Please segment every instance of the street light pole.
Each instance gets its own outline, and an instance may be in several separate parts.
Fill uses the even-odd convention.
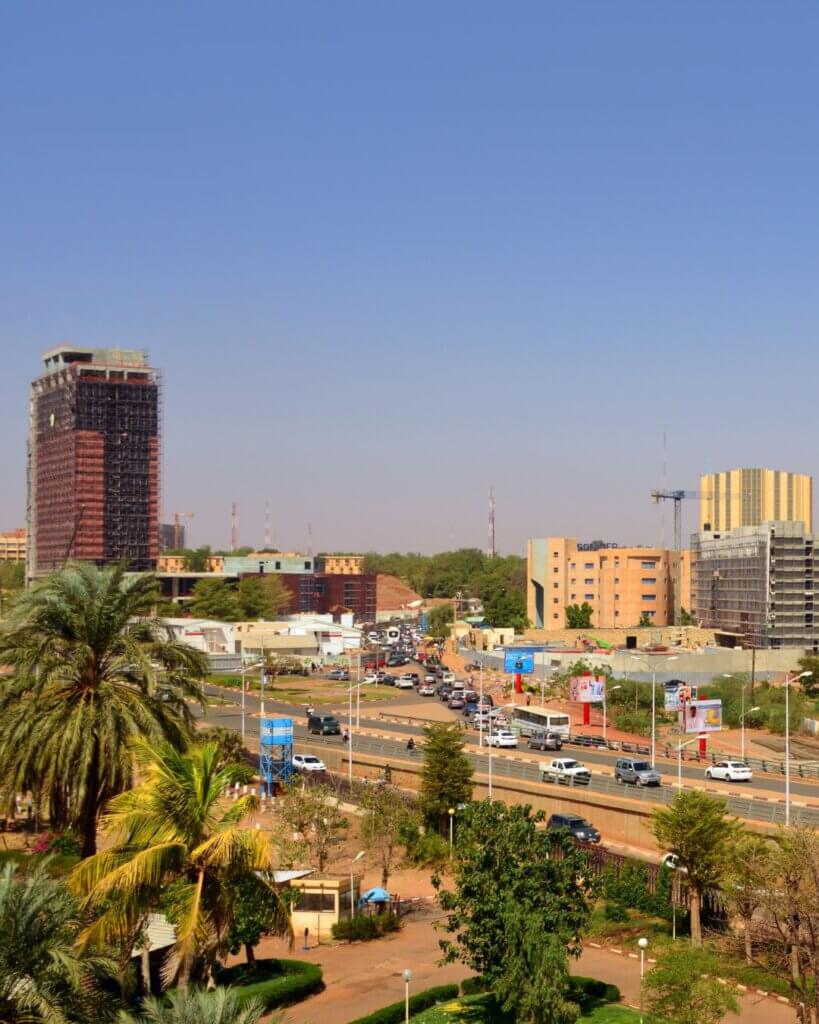
[[[682,743],[677,746],[678,768],[678,773],[677,785],[678,793],[682,788],[682,750],[686,747],[698,741],[698,737],[695,737],[685,743]]]
[[[409,984],[412,977],[412,973],[410,969],[405,969],[403,972],[403,978],[405,985],[405,1024],[409,1024],[410,1019],[409,1012]]]
[[[745,761],[745,717],[761,709],[757,706],[756,706],[742,712],[740,720],[741,720],[741,758],[744,763]],[[744,694],[744,688],[743,690],[743,696]]]
[[[353,940],[353,919],[355,915],[354,906],[354,865],[365,856],[366,851],[361,851],[351,860],[350,875],[350,918],[349,941],[351,944]]]
[[[643,659],[634,656],[630,656],[631,660],[639,662],[649,668],[652,674],[652,700],[651,723],[651,762],[653,768],[655,766],[656,754],[656,666],[654,662],[650,664]],[[673,655],[662,660],[666,663],[677,659],[678,655]],[[637,690],[638,684],[635,680],[635,704],[637,700]]]
[[[791,680],[790,676],[786,674],[785,685],[785,824],[787,828],[790,824],[790,737],[789,714],[789,691]],[[796,675],[793,681],[809,677],[814,673],[807,671]]]
[[[640,1016],[640,1024],[643,1024],[643,980],[645,964],[645,951],[648,945],[648,941],[645,937],[641,937],[638,941],[638,945],[640,952],[640,1008],[639,1012]]]
[[[448,808],[449,820],[449,835],[450,853],[449,855],[451,861],[453,857],[454,835],[454,821],[455,809],[452,807]]]

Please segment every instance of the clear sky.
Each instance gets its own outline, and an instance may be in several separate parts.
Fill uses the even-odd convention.
[[[668,437],[667,485],[695,489],[699,472],[755,464],[815,473],[819,255],[819,63],[816,59],[819,7],[813,0],[497,2],[196,2],[184,3],[5,3],[0,23],[0,529],[23,523],[27,388],[44,350],[60,342],[146,348],[165,375],[163,510],[196,512],[190,541],[228,544],[231,500],[238,502],[240,542],[260,543],[265,499],[271,501],[273,541],[281,548],[306,547],[309,521],[315,549],[433,550],[486,543],[486,491],[496,487],[499,547],[522,552],[527,536],[551,533],[649,544],[661,540],[661,517],[647,493],[663,482],[663,431]]]

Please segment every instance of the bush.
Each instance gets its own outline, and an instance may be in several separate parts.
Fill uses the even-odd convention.
[[[607,900],[604,909],[604,916],[607,921],[618,922],[625,922],[629,920],[628,910],[621,902],[613,900]]]
[[[402,925],[401,920],[397,915],[389,913],[374,915],[360,915],[352,918],[352,929],[350,919],[342,920],[332,925],[332,931],[333,939],[367,941],[379,938],[388,933],[401,930]]]
[[[603,874],[603,893],[607,901],[604,911],[606,919],[612,921],[623,921],[628,918],[611,916],[610,906],[615,905],[640,911],[650,915],[670,919],[672,915],[671,893],[672,873],[666,868],[661,868],[658,875],[654,894],[650,893],[648,882],[648,865],[642,862],[630,860],[623,864],[618,878],[614,865],[610,865]]]
[[[481,975],[465,978],[461,985],[461,995],[466,996],[470,996],[480,994],[489,991],[490,987],[489,982]]]
[[[219,984],[231,987],[242,1003],[257,997],[262,1002],[266,1011],[279,1007],[292,1005],[324,989],[321,969],[316,965],[302,961],[270,959],[257,961],[255,970],[250,969],[247,964],[241,964],[220,972],[218,979]]]
[[[406,860],[415,866],[424,867],[435,867],[443,864],[449,860],[450,854],[449,844],[444,838],[434,831],[421,832],[418,827],[414,825],[414,830],[411,829],[401,836],[406,846]]]
[[[573,975],[569,977],[569,998],[578,1004],[583,1014],[587,1014],[593,1009],[601,1004],[619,1002],[621,995],[619,988],[613,984],[609,984],[599,980],[583,976]]]
[[[457,983],[427,989],[411,997],[409,1001],[409,1008],[411,1016],[446,1001],[457,998],[459,991]],[[401,1000],[366,1016],[355,1020],[350,1024],[404,1024],[405,1002]]]

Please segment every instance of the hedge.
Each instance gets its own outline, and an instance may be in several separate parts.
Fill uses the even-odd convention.
[[[602,1003],[614,1003],[619,1002],[621,995],[619,988],[615,985],[606,983],[597,979],[575,975],[569,977],[569,998],[578,1003],[582,1012],[586,1013]]]
[[[400,931],[403,924],[397,915],[389,913],[374,915],[360,915],[352,918],[352,930],[350,919],[344,919],[332,925],[332,937],[339,940],[350,940],[352,931],[352,940],[372,940],[391,932]]]
[[[410,1015],[414,1015],[441,1003],[457,998],[459,991],[458,984],[450,984],[431,988],[418,993],[410,998],[409,1003]],[[405,1017],[405,1001],[401,1000],[380,1009],[366,1016],[355,1020],[350,1024],[403,1024]]]
[[[251,974],[244,963],[220,973],[218,983],[230,986],[242,1003],[256,997],[263,1003],[266,1011],[279,1007],[292,1005],[324,989],[322,971],[316,964],[295,960],[258,960],[256,971]],[[260,976],[257,981],[245,980],[255,976]]]
[[[489,991],[490,986],[487,980],[482,975],[477,975],[466,978],[462,981],[460,989],[461,995],[466,996],[470,996],[483,993]]]

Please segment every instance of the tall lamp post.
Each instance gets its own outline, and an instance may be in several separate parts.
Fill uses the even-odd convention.
[[[643,981],[645,965],[645,951],[648,945],[648,939],[642,936],[637,942],[640,952],[640,1008],[639,1012],[640,1016],[640,1024],[643,1024]]]
[[[350,867],[350,919],[349,942],[352,943],[353,939],[353,921],[355,914],[354,889],[354,865],[365,856],[366,851],[361,850],[352,860]]]
[[[741,758],[744,763],[745,760],[745,717],[760,710],[759,706],[755,706],[741,713],[740,719],[741,725]]]
[[[607,692],[608,688],[604,686],[603,695],[603,737],[604,743],[607,743]],[[611,692],[622,689],[622,685],[617,685],[612,687],[611,688]]]
[[[454,823],[455,807],[448,807],[449,823],[449,830],[450,860],[452,860],[454,843]]]
[[[409,1012],[409,985],[412,978],[412,973],[410,969],[405,969],[402,974],[405,985],[405,1024],[409,1024],[410,1019]]]
[[[787,828],[790,824],[790,736],[789,713],[789,690],[791,682],[810,677],[813,673],[810,671],[805,671],[792,678],[786,674],[785,685],[785,824]]]
[[[652,701],[651,724],[651,766],[655,767],[656,737],[656,666],[653,658],[651,663],[640,657],[630,656],[630,660],[640,662],[650,669],[652,676]],[[662,659],[666,663],[677,659],[678,655],[673,655],[666,658]],[[638,685],[635,681],[635,694]]]
[[[241,695],[241,737],[244,746],[246,735],[246,676],[247,672],[252,671],[261,666],[262,661],[239,668],[242,686]]]

